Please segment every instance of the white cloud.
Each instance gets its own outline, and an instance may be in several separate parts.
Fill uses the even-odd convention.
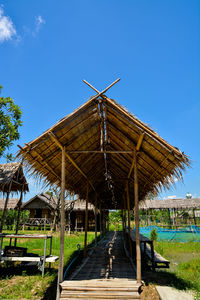
[[[4,42],[5,41],[10,40],[14,37],[17,37],[17,33],[13,23],[9,16],[6,16],[5,17],[3,8],[0,5],[0,43]]]
[[[35,27],[36,25],[34,33],[35,35],[38,31],[39,32],[40,29],[43,23],[44,24],[47,22],[42,18],[43,17],[39,15],[35,17]]]

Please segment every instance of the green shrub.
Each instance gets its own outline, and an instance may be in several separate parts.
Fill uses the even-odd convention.
[[[150,234],[150,239],[153,241],[157,241],[158,237],[158,234],[156,229],[155,228],[153,229],[152,230]]]

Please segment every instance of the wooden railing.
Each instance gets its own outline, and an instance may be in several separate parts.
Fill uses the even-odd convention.
[[[41,226],[48,225],[52,225],[52,219],[48,218],[30,218],[26,220],[24,224],[24,225],[28,226],[26,225],[33,226]]]

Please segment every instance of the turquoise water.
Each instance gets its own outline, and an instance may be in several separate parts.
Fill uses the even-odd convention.
[[[187,242],[193,241],[198,242],[200,242],[200,228],[199,228],[196,226],[189,226],[183,229],[176,230],[174,229],[164,229],[160,227],[156,226],[150,226],[146,227],[140,227],[140,233],[149,238],[150,238],[150,234],[153,228],[154,229],[155,228],[157,232],[158,236],[158,241],[164,240],[168,241]]]

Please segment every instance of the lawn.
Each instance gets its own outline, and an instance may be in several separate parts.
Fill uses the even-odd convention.
[[[158,252],[164,257],[170,260],[170,269],[164,270],[162,269],[158,271],[154,272],[147,270],[143,273],[143,278],[150,286],[154,286],[158,284],[172,286],[178,289],[185,290],[193,290],[196,294],[196,299],[200,299],[200,243],[196,242],[181,243],[177,242],[167,242],[161,241],[154,244],[156,251]],[[37,269],[23,268],[19,266],[6,268],[2,265],[0,265],[0,299],[46,299],[51,300],[55,299],[56,281],[58,266],[58,262],[56,262],[51,270],[46,269],[44,278],[42,278],[41,273]],[[80,244],[82,249],[84,242],[84,233],[72,234],[69,236],[66,232],[65,245],[65,257],[64,255],[65,267],[71,260],[73,255],[77,255],[77,244]],[[22,240],[18,242],[18,246],[28,247],[28,251],[43,255],[44,240]],[[54,234],[53,241],[53,255],[59,255],[59,234]],[[94,239],[94,233],[88,232],[88,243],[91,243]],[[34,234],[38,233],[43,234],[44,232],[39,232],[33,231]]]
[[[195,299],[200,299],[200,242],[189,242],[185,243],[175,242],[167,242],[161,241],[159,242],[155,242],[154,246],[156,251],[164,257],[170,261],[170,268],[163,271],[164,269],[159,270],[155,273],[148,271],[144,272],[144,278],[149,284],[168,285],[176,288],[182,290],[193,290],[196,297]]]
[[[55,262],[52,269],[46,269],[45,275],[42,279],[41,272],[36,268],[20,267],[18,263],[14,268],[9,264],[7,268],[5,265],[0,265],[0,299],[55,299],[56,284],[56,280],[59,261]],[[70,262],[73,255],[77,255],[77,244],[81,244],[81,249],[83,249],[84,241],[84,233],[79,233],[77,234],[71,234],[70,236],[66,233],[65,244],[64,257],[64,261],[65,267]],[[17,245],[21,247],[27,247],[29,252],[38,254],[43,255],[44,244],[44,240],[32,239],[22,239],[18,241]],[[53,239],[53,244],[52,255],[59,255],[59,234],[54,234]],[[91,244],[94,239],[94,233],[88,232],[88,243]],[[38,234],[36,233],[44,234],[44,232],[38,232],[34,231],[33,234]],[[22,233],[25,234],[30,234],[30,230]],[[9,243],[7,239],[4,244],[4,246]],[[49,241],[48,246],[49,248]]]

